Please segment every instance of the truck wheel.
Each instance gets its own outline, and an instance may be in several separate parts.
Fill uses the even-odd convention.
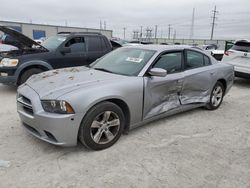
[[[18,84],[16,85],[20,85],[26,82],[30,76],[35,75],[33,74],[37,74],[45,71],[41,70],[43,69],[36,68],[32,68],[30,69],[29,69],[24,72],[23,72],[18,81]]]

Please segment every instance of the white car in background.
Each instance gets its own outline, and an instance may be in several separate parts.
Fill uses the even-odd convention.
[[[227,63],[233,65],[234,65],[235,75],[237,77],[250,78],[250,41],[248,40],[239,40],[234,43],[234,44],[229,50],[225,51],[222,61],[223,63]]]
[[[0,44],[0,52],[10,51],[14,50],[18,50],[18,48],[14,46],[6,44]]]

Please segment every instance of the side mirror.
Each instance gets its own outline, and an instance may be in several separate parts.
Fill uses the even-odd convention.
[[[151,69],[150,69],[149,73],[151,76],[164,77],[167,75],[167,71],[165,69],[159,68],[153,68]]]
[[[62,47],[64,48],[60,49],[60,52],[63,54],[70,53],[71,52],[71,48],[67,47]]]

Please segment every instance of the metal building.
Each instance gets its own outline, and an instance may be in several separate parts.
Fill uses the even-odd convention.
[[[112,30],[103,30],[90,28],[72,27],[64,26],[50,25],[40,24],[26,23],[20,22],[4,21],[0,21],[0,25],[7,26],[12,28],[16,30],[33,39],[38,39],[42,37],[49,37],[55,35],[59,32],[65,31],[66,32],[99,32],[108,37],[108,38],[112,38]]]

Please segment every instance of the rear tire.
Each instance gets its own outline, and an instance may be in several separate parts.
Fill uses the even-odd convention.
[[[24,72],[23,72],[18,81],[18,84],[16,85],[20,85],[26,82],[30,76],[35,75],[33,74],[38,74],[45,71],[41,70],[43,69],[35,68],[31,68],[29,69]]]
[[[207,109],[209,110],[213,110],[218,109],[221,104],[222,103],[225,92],[225,89],[222,83],[220,82],[216,82],[216,83],[211,92],[210,96],[210,100],[208,104],[206,106]]]
[[[98,104],[91,108],[85,116],[81,124],[79,131],[79,139],[87,148],[95,150],[100,150],[105,149],[113,145],[120,137],[124,128],[125,122],[125,118],[123,112],[120,107],[113,103],[109,102],[103,102]]]

